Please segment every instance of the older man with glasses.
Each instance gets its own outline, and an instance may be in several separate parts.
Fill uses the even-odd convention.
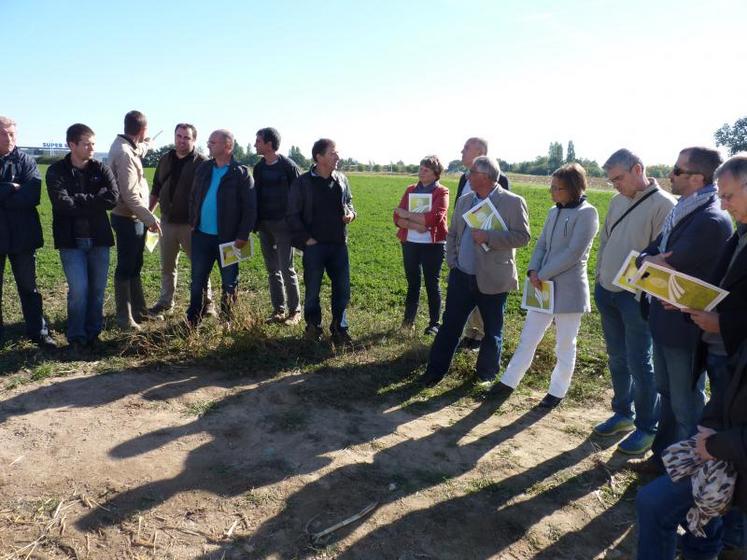
[[[461,196],[456,205],[447,237],[447,263],[450,269],[443,325],[439,330],[430,351],[429,362],[422,381],[429,386],[437,384],[447,372],[458,344],[460,335],[471,312],[478,307],[483,318],[485,334],[481,342],[475,371],[482,385],[490,387],[498,371],[502,346],[503,312],[508,292],[518,288],[518,279],[515,261],[515,249],[527,245],[530,239],[527,204],[523,198],[502,188],[498,182],[500,170],[496,162],[485,155],[475,158],[470,169],[470,180],[473,196]],[[506,227],[500,230],[472,229],[462,216],[487,198],[501,215]]]
[[[642,318],[638,302],[633,294],[615,285],[613,280],[631,251],[641,252],[658,234],[675,201],[673,197],[661,189],[655,179],[647,177],[645,167],[640,157],[627,149],[620,149],[611,155],[603,167],[611,184],[619,193],[612,198],[600,236],[600,245],[597,257],[595,299],[600,315],[608,356],[608,362],[613,389],[612,416],[593,428],[596,435],[607,436],[633,431],[617,445],[620,452],[636,455],[646,452],[652,444],[658,420],[658,398],[654,381],[651,334],[647,322]]]

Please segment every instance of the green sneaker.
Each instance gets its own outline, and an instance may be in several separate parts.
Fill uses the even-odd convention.
[[[624,454],[633,455],[641,455],[650,449],[654,439],[654,435],[640,430],[635,430],[620,442],[617,447],[617,450]]]
[[[594,433],[601,436],[611,436],[618,433],[630,431],[634,429],[634,424],[632,420],[619,414],[616,413],[605,421],[597,425],[593,429]]]

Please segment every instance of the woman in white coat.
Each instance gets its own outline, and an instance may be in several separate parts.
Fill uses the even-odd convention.
[[[540,407],[553,408],[559,404],[566,394],[570,384],[576,357],[576,339],[583,313],[590,311],[590,296],[587,272],[587,262],[591,246],[599,225],[597,210],[586,201],[587,178],[584,168],[576,163],[569,163],[556,170],[552,175],[550,191],[555,206],[551,208],[532,256],[527,274],[532,285],[537,288],[541,287],[540,281],[554,281],[554,315],[529,310],[518,346],[494,392],[508,396],[518,385],[531,364],[537,347],[549,325],[554,321],[556,328],[556,364],[551,376],[550,386],[547,394],[540,403]]]

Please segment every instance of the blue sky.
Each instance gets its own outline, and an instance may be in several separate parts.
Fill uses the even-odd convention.
[[[65,128],[74,122],[85,122],[97,132],[97,151],[105,151],[121,128],[124,112],[136,108],[148,115],[151,133],[164,130],[157,143],[170,143],[175,122],[194,122],[202,145],[213,128],[230,128],[242,144],[253,142],[257,128],[274,125],[283,135],[283,153],[294,143],[308,156],[314,139],[324,136],[334,138],[342,155],[360,160],[415,162],[433,152],[446,161],[457,159],[464,139],[474,134],[488,138],[491,154],[513,162],[546,153],[549,142],[574,140],[577,154],[601,161],[619,146],[631,147],[649,163],[672,163],[682,146],[713,143],[714,130],[747,114],[747,42],[744,38],[747,2],[734,0],[690,1],[483,1],[457,0],[350,2],[334,0],[318,2],[139,1],[120,2],[1,0],[6,50],[0,112],[18,120],[21,146],[64,141]]]

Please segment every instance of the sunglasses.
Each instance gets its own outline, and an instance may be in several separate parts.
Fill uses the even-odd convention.
[[[684,170],[676,165],[672,168],[672,175],[679,177],[679,176],[684,174],[687,175],[691,175],[702,174],[701,172]]]

